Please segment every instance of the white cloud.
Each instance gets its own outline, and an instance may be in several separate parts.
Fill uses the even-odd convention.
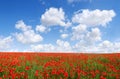
[[[80,42],[76,43],[73,47],[75,49],[73,50],[77,52],[88,53],[98,53],[100,51],[97,46],[92,45],[88,45],[82,42]]]
[[[115,53],[120,52],[120,48],[119,50],[120,46],[120,41],[118,42],[112,42],[108,40],[105,40],[101,42],[98,46],[99,51],[103,51],[104,54],[104,52],[108,53],[112,53],[117,52]]]
[[[68,34],[61,34],[61,38],[64,39],[68,37]]]
[[[92,51],[96,52],[97,51],[98,53],[98,47],[96,47],[96,43],[101,41],[102,37],[101,39],[101,33],[99,29],[100,28],[92,28],[90,31],[86,29],[87,28],[83,25],[80,25],[76,27],[75,26],[72,34],[72,38],[70,39],[76,40],[74,41],[78,40],[74,46],[73,45],[73,49],[74,51],[87,52],[91,52],[89,51],[94,52]]]
[[[71,47],[69,42],[67,41],[63,41],[59,39],[59,40],[56,41],[56,45],[48,44],[43,44],[31,45],[31,50],[34,51],[40,51],[53,52],[65,52],[72,51],[72,47]]]
[[[36,45],[31,45],[32,52],[33,51],[45,51],[50,52],[51,51],[55,51],[55,47],[51,44],[40,44]]]
[[[15,26],[15,28],[20,30],[23,31],[31,30],[31,26],[28,26],[21,20],[17,22]]]
[[[42,25],[37,25],[36,28],[37,33],[38,32],[42,32],[42,33],[46,31],[46,27]]]
[[[11,43],[13,42],[13,40],[11,36],[7,36],[9,37],[0,37],[0,51],[3,50],[5,50],[9,48]]]
[[[62,8],[58,8],[60,9],[52,7],[47,10],[46,11],[41,17],[41,21],[42,25],[47,26],[55,26],[59,25],[60,26],[64,26],[68,27],[72,24],[70,22],[66,22],[65,24],[66,19],[65,21],[66,17],[65,19],[65,13]]]
[[[16,33],[15,35],[17,40],[22,43],[25,44],[29,44],[39,42],[43,40],[42,36],[38,35],[40,34],[35,33],[35,31],[31,29],[33,28],[31,26],[27,26],[23,21],[18,21],[15,27],[16,27],[17,30],[18,28],[21,32],[20,33]]]
[[[94,43],[101,40],[101,33],[99,29],[100,28],[92,28],[91,32],[88,32],[85,38],[85,40],[89,43]]]
[[[112,52],[119,52],[120,54],[120,40],[119,42],[115,42],[113,46],[114,47],[114,51]]]
[[[104,41],[100,44],[99,45],[100,47],[107,48],[112,47],[112,45],[113,45],[110,41],[106,40]]]
[[[77,23],[84,24],[88,26],[100,26],[98,25],[106,26],[106,24],[108,24],[111,20],[112,22],[112,18],[116,15],[114,11],[112,10],[98,10],[100,9],[92,10],[93,11],[86,9],[84,10],[81,11],[83,12],[79,12],[75,13],[72,19],[73,24],[74,23]]]
[[[80,24],[75,27],[72,27],[73,30],[77,32],[82,32],[86,31],[86,25]]]
[[[120,50],[119,47],[120,49],[120,42],[111,42],[107,40],[104,40],[104,41],[97,43],[99,44],[93,45],[86,44],[83,42],[78,42],[73,46],[73,50],[77,52],[80,51],[78,52],[89,53],[117,53],[118,52],[119,54]]]
[[[114,50],[115,46],[114,48],[114,43],[111,42],[107,40],[105,40],[101,42],[98,46],[100,51],[107,52],[112,52],[117,50]]]
[[[96,45],[88,45],[83,42],[78,42],[74,45],[72,47],[68,41],[64,41],[59,39],[59,40],[56,41],[56,45],[50,44],[34,44],[30,46],[32,48],[29,50],[24,50],[27,51],[32,51],[43,52],[41,51],[46,52],[73,52],[88,53],[112,53],[120,51],[119,47],[120,49],[120,42],[117,42],[113,43],[107,40],[103,41],[100,43]]]
[[[59,51],[72,51],[72,48],[69,42],[67,41],[63,41],[59,39],[56,41],[57,46],[55,47],[57,47],[56,50]]]
[[[70,45],[67,41],[57,40],[56,43],[58,46],[68,47]]]
[[[75,41],[76,42],[75,46],[74,44],[72,49],[75,51],[86,52],[92,52],[90,53],[95,52],[93,53],[97,52],[95,53],[102,52],[100,53],[109,52],[119,51],[118,48],[119,46],[120,48],[120,44],[118,44],[118,42],[113,43],[109,41],[106,41],[102,40],[102,34],[99,28],[98,27],[94,27],[94,28],[91,26],[106,26],[106,24],[108,24],[111,20],[112,22],[112,18],[116,15],[114,11],[112,10],[99,10],[97,9],[92,11],[88,10],[82,10],[81,12],[79,11],[76,13],[74,15],[72,19],[72,22],[77,24],[76,26],[72,27],[72,35],[71,39]]]
[[[74,40],[79,40],[84,38],[85,34],[85,33],[87,30],[86,26],[87,27],[88,26],[81,24],[78,25],[74,27],[72,27],[72,35],[71,39]]]

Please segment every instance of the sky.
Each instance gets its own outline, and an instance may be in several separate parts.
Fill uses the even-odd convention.
[[[120,0],[50,0],[0,0],[0,51],[23,52],[29,51],[34,52],[86,52],[105,53],[116,52],[120,52],[120,22]]]

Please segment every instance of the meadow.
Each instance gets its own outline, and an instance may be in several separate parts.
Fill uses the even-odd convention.
[[[92,54],[74,53],[19,53],[2,53],[1,51],[0,56],[0,79],[120,79],[120,54]]]

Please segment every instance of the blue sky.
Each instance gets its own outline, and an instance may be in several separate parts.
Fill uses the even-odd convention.
[[[120,50],[120,30],[119,32],[120,26],[120,21],[119,23],[120,17],[120,0],[51,0],[53,1],[45,0],[11,0],[13,1],[7,0],[1,0],[0,3],[0,27],[1,25],[0,32],[0,51],[38,51],[55,52],[59,51],[60,52],[73,52],[71,51],[78,52],[119,52]]]

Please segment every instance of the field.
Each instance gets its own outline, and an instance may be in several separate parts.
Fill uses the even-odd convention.
[[[62,53],[24,53],[0,53],[0,79],[120,79],[120,54],[82,54],[66,53],[68,54]]]

